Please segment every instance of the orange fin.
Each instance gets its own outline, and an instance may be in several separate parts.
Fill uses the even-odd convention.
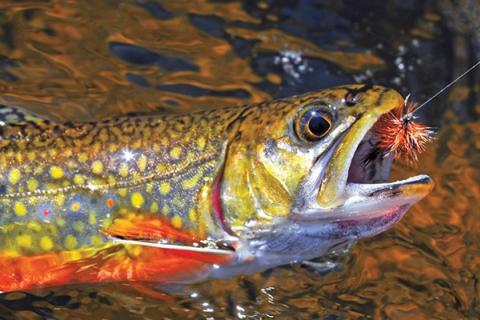
[[[161,217],[137,214],[125,216],[115,219],[111,225],[101,231],[112,240],[101,246],[92,246],[70,251],[60,251],[34,255],[13,257],[0,254],[0,291],[28,290],[28,289],[80,283],[119,282],[136,282],[161,283],[181,281],[191,281],[205,276],[215,265],[219,266],[233,262],[235,258],[234,250],[227,250],[208,247],[198,247],[201,239],[195,235],[193,231],[178,230]]]
[[[183,250],[168,249],[125,244],[110,244],[98,250],[92,249],[85,249],[77,250],[75,256],[70,252],[63,251],[33,256],[11,257],[0,256],[0,291],[14,291],[63,285],[108,282],[134,282],[162,283],[192,281],[203,278],[214,265],[222,265],[231,263],[233,256]]]
[[[143,215],[137,214],[135,215],[130,215],[124,218],[118,218],[107,228],[102,230],[103,233],[108,236],[114,238],[134,240],[158,241],[165,240],[184,243],[191,244],[200,240],[191,232],[180,230],[174,227],[162,217],[150,215]]]

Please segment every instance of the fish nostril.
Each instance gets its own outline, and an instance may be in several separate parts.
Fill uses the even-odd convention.
[[[348,93],[347,93],[344,99],[344,103],[348,106],[350,107],[355,105],[357,101],[356,94],[350,92]]]

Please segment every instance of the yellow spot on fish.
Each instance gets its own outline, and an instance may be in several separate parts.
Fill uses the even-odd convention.
[[[79,174],[75,175],[73,179],[74,183],[78,185],[82,185],[85,184],[85,180],[83,176]]]
[[[89,224],[91,225],[95,225],[97,222],[96,215],[94,211],[90,211],[89,216]]]
[[[50,176],[54,179],[58,179],[62,178],[64,173],[62,168],[58,166],[52,166],[50,169]]]
[[[144,202],[144,199],[142,195],[138,192],[134,192],[131,196],[131,203],[134,208],[141,208]]]
[[[62,228],[64,228],[66,225],[66,221],[64,219],[59,217],[59,218],[56,219],[56,224]]]
[[[80,233],[84,231],[85,226],[83,222],[79,221],[74,221],[72,225],[73,229],[78,232]]]
[[[128,176],[129,172],[129,169],[127,164],[125,163],[121,163],[119,168],[119,172],[120,176],[124,177]]]
[[[197,219],[197,214],[195,209],[193,208],[191,209],[190,209],[188,214],[189,220],[193,223],[195,223]]]
[[[126,197],[127,195],[127,189],[125,188],[122,188],[118,189],[118,194],[122,197]]]
[[[40,246],[43,250],[48,251],[52,249],[53,247],[53,242],[50,237],[46,236],[43,236],[40,240]]]
[[[74,249],[77,245],[77,239],[72,235],[67,235],[65,238],[64,244],[66,249],[70,250]]]
[[[194,161],[196,157],[197,157],[195,153],[191,151],[188,152],[186,157],[187,161]]]
[[[162,207],[161,212],[162,214],[166,216],[167,215],[170,213],[170,208],[166,205]]]
[[[113,185],[116,183],[116,180],[114,176],[113,175],[109,175],[108,178],[108,184]]]
[[[78,202],[73,202],[71,205],[71,210],[75,212],[78,212],[80,210],[81,206],[82,205]]]
[[[162,182],[159,187],[160,193],[164,195],[169,193],[170,189],[170,184],[167,182]]]
[[[150,211],[151,213],[155,213],[158,212],[159,208],[158,204],[155,202],[153,202],[150,207]]]
[[[27,187],[29,191],[33,191],[37,189],[38,187],[38,181],[36,179],[32,178],[30,178],[27,182]]]
[[[14,211],[17,216],[25,216],[27,212],[27,208],[25,206],[22,202],[16,202],[14,205]]]
[[[67,160],[65,164],[67,168],[72,169],[77,169],[79,165],[78,166],[78,162],[72,159],[68,159],[70,160]]]
[[[34,167],[34,174],[39,175],[43,173],[44,167],[41,165]]]
[[[65,195],[61,193],[59,194],[55,197],[55,201],[58,206],[63,206],[65,201]]]
[[[179,208],[183,208],[185,204],[183,197],[176,196],[171,200],[171,204],[178,209]]]
[[[177,159],[180,158],[182,151],[183,150],[179,147],[175,147],[170,150],[170,155],[173,159]]]
[[[91,166],[93,174],[101,174],[103,171],[104,167],[102,162],[98,160],[97,160],[93,162]]]
[[[145,190],[147,191],[145,192],[151,193],[153,189],[154,185],[152,183],[148,183],[150,184],[147,184]]]
[[[189,179],[184,180],[182,183],[183,188],[186,189],[190,189],[196,186],[200,180],[202,178],[203,174],[202,170],[199,170],[194,176]]]
[[[165,173],[166,169],[166,166],[162,164],[158,164],[160,165],[157,165],[156,170],[157,174],[161,174]]]
[[[204,150],[206,145],[206,141],[204,137],[199,137],[201,138],[198,138],[197,142],[197,146],[199,151],[203,151]]]
[[[9,174],[9,182],[13,184],[15,184],[19,181],[21,177],[21,173],[19,169],[15,168],[11,170]]]
[[[32,244],[32,239],[30,235],[19,235],[16,240],[18,245],[18,246],[26,248],[31,248]]]
[[[86,162],[88,159],[88,155],[85,153],[80,153],[78,156],[78,160],[81,162]]]
[[[182,227],[183,223],[182,218],[178,215],[176,215],[172,217],[171,222],[173,227],[178,228],[178,229]]]
[[[140,171],[145,171],[147,164],[147,160],[146,156],[142,154],[138,159],[137,162],[138,167]]]
[[[92,245],[100,245],[104,242],[102,237],[99,235],[94,235],[91,237],[91,241]]]

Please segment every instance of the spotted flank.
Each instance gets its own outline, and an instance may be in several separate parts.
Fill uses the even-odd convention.
[[[12,256],[75,249],[102,244],[109,241],[102,230],[108,227],[115,219],[137,212],[159,216],[174,227],[204,236],[212,221],[208,215],[199,220],[200,209],[197,204],[202,186],[210,183],[219,167],[223,144],[217,139],[222,136],[209,131],[209,127],[190,126],[194,123],[210,123],[209,114],[197,114],[172,117],[168,120],[160,117],[126,118],[100,122],[57,124],[15,108],[1,106],[0,111],[0,122],[2,130],[0,161],[1,170],[0,183],[0,221],[1,225],[0,244],[2,250]]]

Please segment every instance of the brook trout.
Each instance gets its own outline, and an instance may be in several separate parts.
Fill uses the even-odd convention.
[[[322,256],[338,244],[377,234],[389,228],[401,219],[410,206],[425,196],[434,185],[428,176],[422,175],[399,181],[387,183],[391,160],[382,156],[364,161],[373,147],[375,137],[369,130],[382,115],[402,105],[405,101],[396,91],[378,86],[348,85],[266,103],[181,114],[170,114],[122,118],[96,122],[72,123],[56,123],[17,108],[2,106],[0,112],[0,291],[10,291],[77,283],[92,283],[105,281],[182,282],[260,271],[275,266]]]

